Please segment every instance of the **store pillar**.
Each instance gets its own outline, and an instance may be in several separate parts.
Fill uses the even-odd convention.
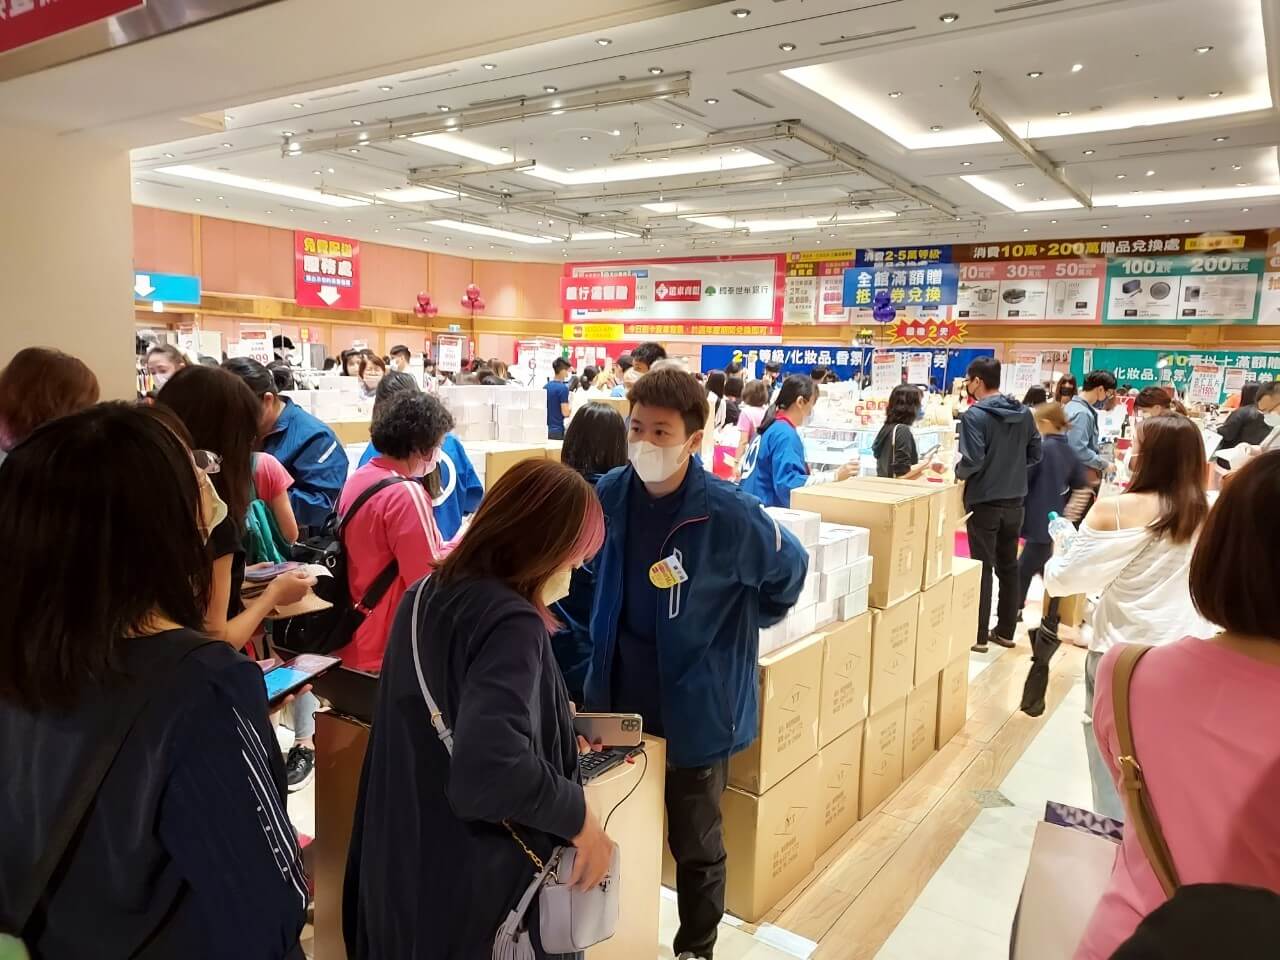
[[[104,399],[132,398],[135,394],[133,351],[134,314],[131,287],[132,255],[131,179],[127,149],[80,136],[55,136],[35,130],[0,128],[0,271],[0,367],[22,347],[41,345],[58,348],[82,358],[98,375]]]

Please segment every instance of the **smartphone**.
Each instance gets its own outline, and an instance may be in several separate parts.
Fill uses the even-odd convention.
[[[341,664],[341,658],[311,654],[302,654],[265,672],[264,678],[268,703],[272,705]]]
[[[641,716],[636,714],[606,713],[578,713],[574,718],[575,732],[592,744],[599,744],[604,747],[632,747],[640,745],[643,732],[643,721]]]
[[[303,564],[291,561],[281,563],[261,565],[249,568],[245,572],[244,579],[250,583],[267,582],[282,574],[303,568]]]

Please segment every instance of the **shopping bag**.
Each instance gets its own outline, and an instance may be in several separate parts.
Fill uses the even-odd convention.
[[[1009,960],[1071,960],[1111,875],[1123,826],[1121,822],[1062,804],[1051,803],[1046,806],[1046,818],[1036,826],[1030,860],[1013,925]]]

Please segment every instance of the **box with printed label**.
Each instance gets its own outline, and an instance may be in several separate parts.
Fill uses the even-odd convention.
[[[918,599],[913,596],[886,610],[872,609],[871,614],[871,676],[869,690],[869,713],[878,713],[892,702],[903,697],[911,690],[913,683],[917,635]]]
[[[968,652],[977,639],[982,563],[971,559],[958,557],[954,560],[952,583],[952,610],[951,651],[948,660],[953,660]]]
[[[818,512],[824,521],[864,527],[869,530],[870,556],[874,559],[869,597],[871,607],[886,608],[918,591],[923,577],[930,496],[911,484],[900,484],[890,488],[853,478],[845,481],[797,489],[792,493],[792,503],[798,508]]]
[[[846,621],[855,618],[869,609],[868,599],[869,595],[869,585],[863,587],[847,595],[838,602],[837,616],[839,620]]]
[[[938,685],[938,701],[936,743],[939,749],[952,739],[965,725],[967,712],[967,698],[969,682],[969,657],[967,649],[962,657],[954,660],[943,669],[939,676]]]
[[[766,793],[758,796],[729,786],[721,800],[724,843],[727,855],[725,900],[728,911],[748,922],[757,922],[808,875],[815,863],[820,810],[820,759],[815,756]]]
[[[863,737],[862,725],[859,723],[823,748],[819,753],[822,802],[816,852],[819,857],[834,845],[858,821],[859,791]]]
[[[823,657],[822,635],[815,635],[760,658],[759,664],[759,735],[749,748],[731,758],[729,768],[729,784],[755,794],[764,793],[817,753],[819,700]]]
[[[862,765],[859,792],[859,819],[863,819],[901,784],[903,777],[903,751],[904,747],[906,702],[905,697],[892,703],[866,720],[863,727]]]
[[[846,595],[851,591],[850,580],[851,568],[847,566],[816,575],[819,581],[818,600],[833,600]]]
[[[918,632],[914,673],[914,683],[917,687],[938,673],[951,658],[952,604],[952,594],[953,586],[949,577],[921,593],[919,599]]]
[[[820,692],[819,729],[819,744],[824,746],[843,734],[867,716],[871,665],[870,614],[864,613],[851,622],[839,624],[823,634],[823,662]]]
[[[965,513],[963,502],[963,485],[954,483],[940,483],[927,480],[908,480],[884,478],[858,478],[862,482],[871,485],[888,485],[888,488],[910,485],[925,493],[929,498],[928,533],[926,539],[922,589],[932,586],[951,573],[955,542],[955,534],[961,518]]]
[[[818,545],[821,519],[817,513],[797,508],[765,507],[766,511],[783,527],[789,530],[806,547],[814,547]]]
[[[938,677],[930,675],[922,685],[911,691],[906,700],[906,721],[903,760],[903,779],[909,777],[925,763],[936,749],[937,714],[939,699]]]

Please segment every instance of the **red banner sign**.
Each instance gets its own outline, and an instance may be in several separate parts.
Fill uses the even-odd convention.
[[[143,0],[0,0],[0,54],[143,6]]]
[[[679,301],[690,302],[702,300],[702,280],[664,280],[657,283],[654,289],[656,302],[672,302]]]
[[[925,319],[904,319],[896,322],[892,330],[891,344],[930,345],[943,345],[963,342],[967,336],[967,329],[964,321]]]
[[[295,302],[301,306],[348,310],[360,309],[360,246],[357,240],[295,230]]]
[[[636,277],[632,275],[610,275],[612,276],[561,277],[561,302],[564,309],[594,310],[633,309],[636,304]]]

